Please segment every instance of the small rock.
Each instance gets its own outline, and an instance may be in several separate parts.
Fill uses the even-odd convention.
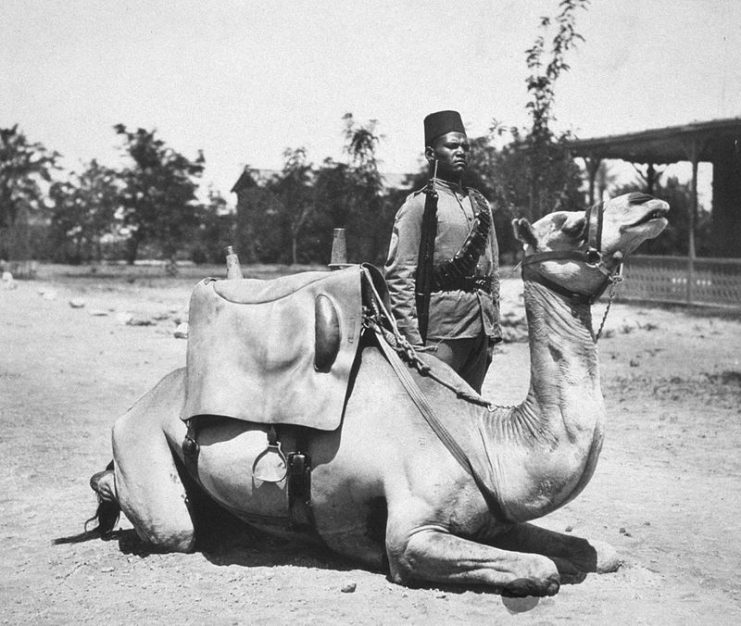
[[[78,309],[83,308],[87,305],[86,304],[85,300],[81,298],[73,298],[69,300],[69,303],[70,307]]]
[[[569,525],[565,528],[565,532],[570,533],[573,531],[573,527],[572,525]]]
[[[640,362],[636,359],[631,359],[629,363],[630,367],[638,367],[640,364]]]
[[[174,332],[174,338],[188,339],[188,330],[189,330],[187,322],[181,322],[176,328]]]
[[[107,316],[109,312],[99,309],[89,309],[88,311],[89,315],[94,316]]]
[[[346,583],[341,589],[342,594],[343,593],[354,593],[357,587],[357,583],[353,581]]]
[[[17,284],[11,272],[7,271],[2,271],[2,289],[8,290],[17,289]]]
[[[127,325],[134,326],[150,326],[155,324],[154,320],[150,318],[141,316],[132,316],[126,323]]]
[[[117,323],[125,325],[128,324],[131,319],[133,319],[133,314],[126,312],[121,312],[116,314],[115,318]]]
[[[114,567],[110,567],[102,567],[100,571],[104,573],[110,573],[114,571]]]

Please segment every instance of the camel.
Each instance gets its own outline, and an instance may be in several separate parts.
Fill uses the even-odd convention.
[[[331,550],[375,570],[385,571],[393,582],[403,585],[474,587],[509,596],[544,596],[557,594],[562,580],[616,570],[621,563],[615,550],[606,543],[553,532],[530,523],[571,501],[584,489],[594,472],[603,442],[605,411],[589,305],[613,279],[624,258],[645,240],[655,237],[667,226],[668,203],[637,192],[614,198],[586,212],[554,212],[531,224],[525,218],[512,221],[516,236],[523,246],[524,299],[529,328],[531,381],[525,400],[517,406],[492,406],[474,393],[454,393],[467,386],[451,370],[429,354],[412,355],[418,367],[403,366],[439,425],[433,429],[404,385],[379,341],[367,341],[359,353],[340,428],[332,431],[281,429],[282,447],[293,450],[301,436],[311,458],[310,531],[271,526],[268,517],[284,499],[282,481],[254,476],[255,459],[265,452],[268,425],[223,417],[210,419],[198,429],[197,482],[182,479],[187,460],[183,447],[189,433],[180,413],[185,396],[185,369],[170,373],[113,424],[113,466],[90,479],[100,503],[101,533],[112,528],[119,506],[142,539],[158,550],[191,551],[195,546],[192,488],[202,488],[215,502],[254,527],[285,537],[313,537]]]

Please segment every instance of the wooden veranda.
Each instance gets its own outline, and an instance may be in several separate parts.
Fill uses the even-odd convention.
[[[694,301],[693,291],[697,289],[695,271],[696,262],[695,233],[698,206],[697,189],[698,164],[703,161],[712,164],[712,178],[711,244],[715,257],[731,259],[741,267],[741,180],[741,118],[730,118],[655,129],[626,134],[569,141],[572,156],[584,159],[588,176],[590,203],[595,203],[595,181],[600,164],[606,159],[615,159],[646,166],[646,191],[651,194],[657,177],[655,166],[686,161],[692,165],[692,199],[690,203],[686,289],[686,301]]]

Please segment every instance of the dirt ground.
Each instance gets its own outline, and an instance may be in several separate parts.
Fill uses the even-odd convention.
[[[0,607],[1,624],[127,623],[244,624],[451,624],[455,623],[584,624],[741,624],[741,453],[741,323],[738,318],[674,309],[614,304],[599,346],[608,423],[605,446],[593,481],[573,503],[538,522],[549,528],[608,541],[619,550],[625,564],[616,574],[587,576],[581,583],[563,586],[555,598],[512,601],[480,590],[408,589],[390,583],[383,574],[362,569],[316,549],[280,544],[251,534],[236,544],[186,555],[144,552],[125,520],[112,541],[86,540],[80,534],[96,503],[87,480],[111,458],[109,435],[112,421],[167,372],[184,364],[186,342],[173,336],[176,323],[184,315],[191,286],[210,270],[194,267],[177,279],[160,278],[161,270],[144,268],[134,275],[119,268],[77,269],[43,266],[38,280],[19,283],[17,289],[0,291]],[[521,400],[528,384],[528,355],[525,343],[507,343],[500,349],[485,385],[484,395],[505,405]],[[513,326],[522,315],[519,279],[504,281],[504,308]],[[593,311],[598,319],[605,308],[600,302]],[[271,268],[250,269],[265,277]]]

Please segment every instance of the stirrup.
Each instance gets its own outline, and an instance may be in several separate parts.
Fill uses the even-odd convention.
[[[281,445],[277,438],[277,434],[274,427],[271,424],[268,434],[268,446],[256,457],[252,467],[253,478],[264,482],[277,483],[285,479],[288,472],[287,460],[281,449]]]

